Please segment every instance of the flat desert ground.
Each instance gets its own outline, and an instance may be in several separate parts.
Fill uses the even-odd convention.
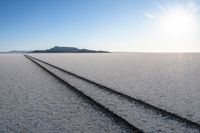
[[[196,53],[115,53],[98,53],[72,54],[28,54],[28,58],[21,54],[0,54],[0,132],[97,132],[101,133],[110,132],[200,132],[200,54]]]

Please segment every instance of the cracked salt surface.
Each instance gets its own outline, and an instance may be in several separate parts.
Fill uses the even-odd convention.
[[[108,53],[98,54],[93,54],[31,54],[31,56],[35,57],[67,70],[75,73],[79,75],[87,78],[109,87],[117,90],[126,94],[142,100],[147,102],[158,107],[177,114],[181,116],[196,122],[200,123],[200,65],[200,54],[193,53],[165,54],[139,53]]]
[[[64,132],[98,132],[102,133],[107,132],[130,132],[132,131],[120,122],[115,120],[110,116],[106,114],[95,106],[91,104],[80,96],[67,88],[66,86],[62,84],[53,77],[44,71],[36,65],[30,61],[26,59],[23,55],[12,54],[12,55],[5,54],[0,56],[0,132],[4,133],[29,132],[57,132],[55,133]]]

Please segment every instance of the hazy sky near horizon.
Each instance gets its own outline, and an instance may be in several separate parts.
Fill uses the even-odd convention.
[[[200,51],[200,11],[199,13],[200,0],[0,0],[0,51],[46,49],[56,45],[61,46],[71,46],[90,49],[116,51],[154,51],[158,52],[181,51]]]

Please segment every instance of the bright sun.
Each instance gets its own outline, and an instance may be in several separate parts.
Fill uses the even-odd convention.
[[[186,11],[182,9],[176,9],[169,11],[165,16],[161,18],[161,24],[163,31],[167,34],[175,36],[175,35],[179,35],[182,36],[180,35],[191,34],[193,31],[194,33],[195,27],[195,19],[192,13]]]
[[[162,10],[164,14],[160,16],[160,23],[161,29],[165,35],[169,35],[174,37],[192,35],[190,34],[194,33],[197,28],[198,23],[197,25],[196,13],[198,12],[199,8],[191,1],[186,1],[183,3],[178,5],[172,6],[168,8],[165,8],[160,5],[159,6]]]
[[[151,21],[153,25],[152,26],[150,31],[148,35],[148,42],[143,42],[148,44],[150,45],[146,45],[150,48],[154,50],[151,51],[163,51],[167,52],[176,51],[174,52],[181,51],[196,51],[196,48],[200,47],[199,46],[198,44],[199,40],[198,35],[199,37],[200,27],[199,22],[200,18],[199,16],[200,10],[200,6],[193,0],[183,0],[163,1],[156,0],[154,1],[157,8],[156,7],[157,11],[156,13],[145,13],[145,16],[154,21]]]

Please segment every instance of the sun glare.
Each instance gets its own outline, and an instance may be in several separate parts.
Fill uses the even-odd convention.
[[[184,9],[180,10],[176,9],[177,10],[173,10],[169,12],[168,13],[168,14],[161,18],[161,24],[162,28],[166,34],[179,36],[183,35],[187,35],[192,33],[193,31],[194,33],[195,27],[195,19],[193,15],[193,14],[183,10]]]
[[[146,46],[154,52],[176,52],[195,51],[198,46],[197,42],[199,41],[198,37],[200,30],[199,19],[200,8],[195,1],[191,0],[179,0],[167,2],[155,0],[155,4],[157,8],[157,12],[155,13],[145,13],[145,16],[149,19],[151,19],[152,24],[153,24],[150,31],[148,35],[148,39],[143,42],[141,42],[145,44],[148,40],[148,45]]]

